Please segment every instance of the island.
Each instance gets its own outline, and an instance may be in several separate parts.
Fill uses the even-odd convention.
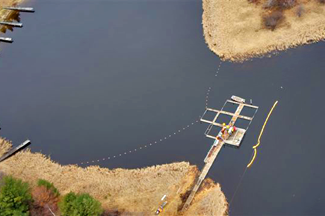
[[[225,0],[203,0],[203,10],[202,21],[205,40],[209,48],[223,60],[238,62],[242,62],[254,57],[259,57],[275,53],[279,51],[305,44],[317,42],[325,38],[325,0]]]

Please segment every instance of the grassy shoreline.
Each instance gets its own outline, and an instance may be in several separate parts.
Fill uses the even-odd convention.
[[[72,191],[78,193],[88,193],[101,202],[104,208],[126,214],[139,215],[151,215],[156,209],[162,196],[167,193],[169,203],[162,215],[179,215],[178,210],[182,202],[182,195],[186,193],[194,182],[198,174],[197,168],[186,162],[181,162],[169,164],[153,166],[139,169],[115,169],[111,170],[97,166],[92,166],[84,168],[73,165],[62,166],[40,153],[32,153],[28,150],[16,154],[16,155],[0,164],[0,171],[4,173],[28,182],[33,186],[38,179],[44,179],[54,184],[63,195]],[[227,215],[228,204],[219,184],[215,184],[212,180],[206,180],[201,190],[197,195],[192,205],[184,215]],[[12,145],[6,140],[0,138],[0,156]]]
[[[217,0],[203,0],[203,10],[202,21],[205,40],[209,48],[223,60],[227,60],[237,62],[241,62],[254,57],[258,57],[306,44],[315,43],[325,38],[325,5],[321,4],[316,1],[306,1],[304,5],[304,12],[300,18],[296,14],[298,5],[284,12],[285,20],[281,25],[273,31],[269,29],[263,28],[262,19],[261,15],[264,11],[263,4],[253,4],[248,2],[248,0],[235,0],[231,1]]]
[[[6,10],[2,9],[3,6],[14,6],[18,5],[23,2],[25,2],[25,0],[0,0],[0,20],[12,21],[19,13],[14,11]],[[3,26],[1,26],[0,29],[0,35],[6,31],[7,27]]]

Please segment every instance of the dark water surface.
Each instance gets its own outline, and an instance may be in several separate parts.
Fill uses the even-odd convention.
[[[32,140],[32,151],[41,151],[62,164],[78,163],[119,154],[167,136],[197,119],[204,112],[205,98],[208,87],[212,87],[209,102],[209,107],[220,108],[226,99],[234,94],[249,99],[261,107],[244,140],[240,149],[224,148],[208,175],[220,184],[230,202],[246,166],[249,161],[261,127],[268,112],[276,99],[279,103],[268,124],[258,151],[257,159],[251,168],[247,171],[230,207],[230,215],[325,215],[324,158],[325,146],[322,138],[325,80],[325,42],[289,50],[271,58],[257,59],[243,64],[223,63],[218,76],[214,77],[220,60],[211,53],[205,44],[202,34],[201,19],[201,1],[130,1],[40,1],[34,3],[37,13],[20,15],[25,27],[6,35],[14,37],[15,43],[8,45],[1,44],[0,63],[0,114],[1,134],[17,144],[28,138]],[[202,167],[204,157],[213,141],[203,136],[207,124],[196,124],[183,132],[152,147],[112,160],[99,163],[106,168],[135,168],[185,160]]]

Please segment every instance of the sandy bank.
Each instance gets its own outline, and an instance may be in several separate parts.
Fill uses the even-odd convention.
[[[278,28],[273,31],[268,29],[263,28],[261,15],[263,11],[263,4],[258,5],[250,3],[246,0],[203,0],[203,24],[204,36],[209,48],[224,60],[239,61],[247,60],[249,58],[260,56],[277,51],[283,50],[300,45],[316,42],[325,38],[325,5],[321,4],[316,1],[307,1],[304,5],[304,12],[300,18],[296,13],[298,6],[284,12],[285,20]]]
[[[104,209],[117,210],[132,215],[151,215],[156,209],[162,196],[167,193],[169,203],[162,215],[178,215],[177,211],[182,202],[181,196],[188,190],[193,183],[198,173],[197,168],[185,162],[154,166],[141,169],[134,169],[130,170],[124,169],[110,169],[93,166],[83,168],[72,165],[66,166],[62,166],[52,161],[40,153],[32,153],[28,150],[17,154],[4,162],[0,163],[0,171],[29,182],[33,187],[37,179],[42,178],[54,183],[62,194],[72,191],[77,192],[85,192],[90,194],[102,202]],[[198,194],[192,205],[184,215],[223,215],[227,214],[227,201],[219,185],[208,180],[203,188]],[[0,156],[11,146],[9,142],[0,138]]]

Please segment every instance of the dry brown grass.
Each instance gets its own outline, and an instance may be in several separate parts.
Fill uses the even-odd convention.
[[[62,166],[52,161],[40,153],[31,153],[29,150],[19,153],[4,162],[0,163],[0,171],[29,182],[34,187],[38,179],[44,179],[53,183],[63,195],[71,191],[78,193],[88,193],[100,201],[105,209],[112,211],[116,210],[125,214],[136,215],[152,215],[158,207],[161,198],[164,194],[168,194],[168,199],[169,203],[162,215],[177,215],[179,207],[182,203],[180,195],[188,190],[195,180],[198,173],[197,168],[185,162],[154,166],[141,169],[134,169],[130,170],[122,169],[110,169],[93,166],[82,168],[74,165]],[[200,211],[197,215],[216,215],[209,213],[218,212],[224,214],[227,210],[227,203],[219,185],[210,184],[210,189],[205,190],[195,200],[192,207],[184,215],[190,215],[198,209]],[[10,143],[0,138],[0,156],[10,147]],[[202,209],[204,205],[206,212]]]
[[[224,210],[228,208],[228,204],[223,193],[220,193],[221,189],[220,184],[216,184],[210,179],[208,179],[203,183],[202,188],[198,193],[195,198],[192,205],[190,207],[187,212],[187,215],[211,215],[218,216],[227,215],[228,212]],[[211,206],[215,206],[212,209]]]
[[[10,20],[15,20],[16,15],[20,13],[18,13],[13,11],[5,10],[2,9],[3,6],[14,6],[19,4],[23,2],[25,0],[0,0],[0,20],[7,20],[12,21]],[[8,29],[7,27],[1,26],[0,27],[0,33],[5,33],[6,29]]]
[[[262,56],[268,53],[283,50],[300,45],[319,41],[325,38],[325,5],[315,0],[312,1],[302,0],[304,4],[303,13],[300,17],[297,14],[299,4],[290,9],[284,11],[285,20],[280,23],[273,31],[263,27],[263,23],[262,14],[266,12],[262,4],[253,4],[246,0],[203,0],[203,26],[205,39],[210,49],[224,60],[241,61],[254,57]]]

